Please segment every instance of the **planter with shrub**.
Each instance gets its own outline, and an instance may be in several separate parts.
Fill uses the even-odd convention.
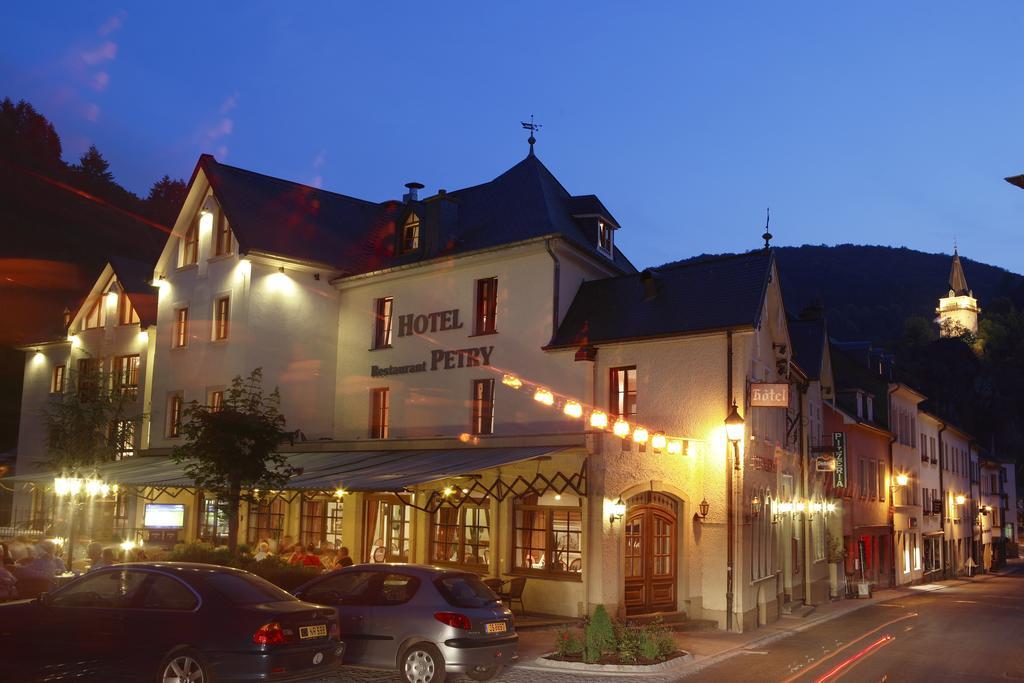
[[[556,632],[555,651],[541,658],[540,663],[559,668],[606,669],[615,670],[656,667],[661,669],[666,663],[688,657],[687,653],[679,649],[672,632],[657,621],[643,624],[612,620],[603,606],[599,605],[582,629],[562,628]]]

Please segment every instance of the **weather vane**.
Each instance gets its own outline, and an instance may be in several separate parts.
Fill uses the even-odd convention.
[[[521,124],[523,128],[530,131],[530,137],[527,139],[530,146],[529,156],[534,156],[534,144],[536,143],[536,139],[534,135],[542,126],[541,124],[536,124],[534,121],[534,116],[532,113],[529,122],[522,121]]]
[[[766,210],[766,222],[765,231],[762,237],[765,242],[765,249],[768,250],[770,249],[770,241],[773,237],[769,230],[770,220],[770,206]]]

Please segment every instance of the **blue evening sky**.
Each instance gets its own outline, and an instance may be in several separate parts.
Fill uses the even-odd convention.
[[[768,205],[777,244],[864,242],[948,253],[955,236],[966,256],[1024,273],[1020,228],[1024,220],[1024,193],[1002,178],[1024,172],[1024,90],[1024,2],[800,2],[541,3],[209,2],[93,2],[8,2],[0,11],[0,96],[28,99],[55,123],[70,161],[95,142],[120,182],[141,195],[162,174],[187,178],[204,150],[227,163],[373,200],[399,197],[407,180],[452,189],[490,179],[521,159],[528,149],[519,122],[534,113],[542,125],[537,153],[571,192],[598,194],[621,222],[619,244],[639,267],[702,253],[744,250],[758,245]]]

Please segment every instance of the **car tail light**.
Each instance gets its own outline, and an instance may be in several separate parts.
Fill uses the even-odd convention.
[[[435,619],[451,627],[464,630],[471,630],[472,626],[469,617],[462,614],[451,612],[439,612],[434,615]]]
[[[340,639],[340,630],[339,625],[336,621],[330,623],[329,628],[329,639]]]
[[[253,642],[259,645],[279,645],[289,643],[294,640],[294,634],[292,630],[283,628],[278,622],[271,622],[262,626],[253,636]]]

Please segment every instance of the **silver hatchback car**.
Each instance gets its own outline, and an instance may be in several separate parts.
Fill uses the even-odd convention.
[[[353,565],[319,577],[294,590],[295,595],[304,601],[337,607],[342,640],[346,646],[344,664],[398,671],[408,683],[442,683],[447,673],[461,673],[476,681],[490,681],[517,658],[518,636],[515,632],[512,613],[474,573],[440,567],[394,563]]]

